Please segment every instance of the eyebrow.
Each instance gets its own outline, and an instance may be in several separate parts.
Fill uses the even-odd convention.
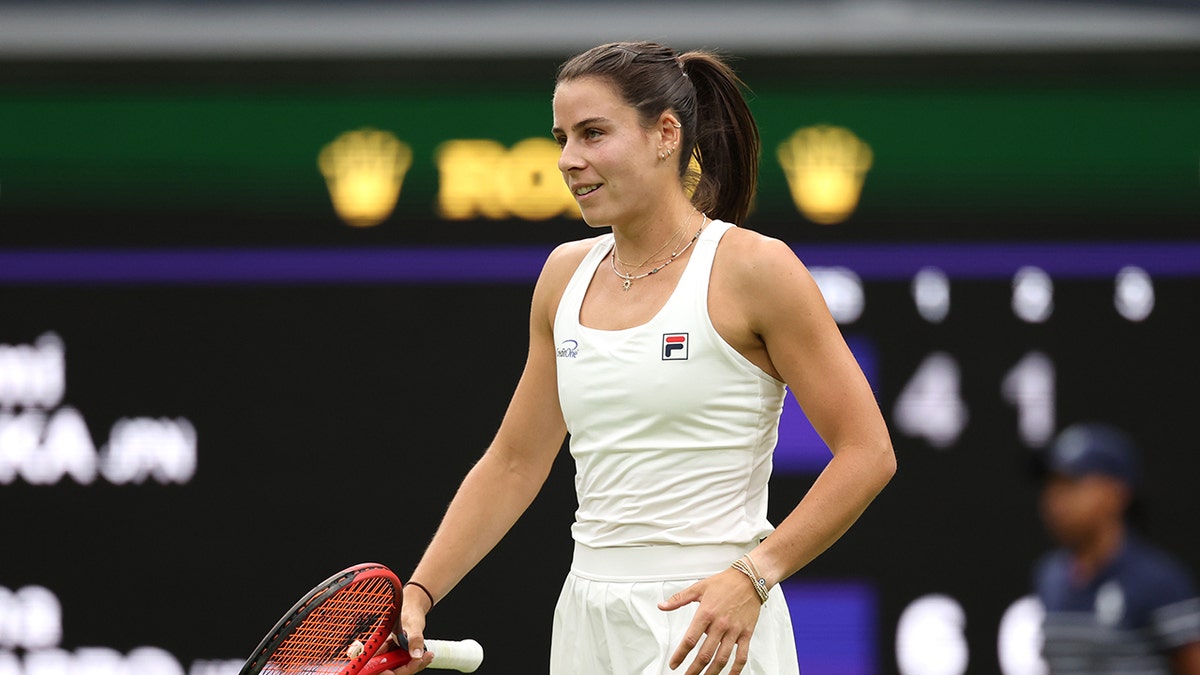
[[[585,119],[578,122],[572,126],[572,131],[576,131],[584,127],[599,123],[609,122],[608,118],[598,116]],[[551,135],[557,135],[562,133],[562,129],[558,127],[551,128]]]

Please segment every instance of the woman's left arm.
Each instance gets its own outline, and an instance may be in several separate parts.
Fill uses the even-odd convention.
[[[831,546],[855,522],[895,473],[896,461],[885,422],[865,376],[847,346],[811,274],[784,243],[736,227],[725,234],[717,253],[710,288],[709,310],[715,327],[725,340],[764,371],[786,382],[817,432],[833,453],[831,460],[799,504],[749,556],[769,588],[798,571]],[[732,659],[734,675],[745,666],[751,637],[757,621],[759,599],[745,574],[731,568],[696,584],[659,605],[665,611],[700,602],[695,618],[671,659],[671,668],[677,668],[694,649],[697,655],[686,673],[717,672]]]
[[[812,425],[832,452],[832,458],[799,504],[750,555],[770,587],[789,577],[822,553],[846,532],[894,475],[896,461],[889,434],[873,391],[835,323],[811,274],[784,243],[742,231],[738,241],[746,250],[730,265],[734,292],[742,297],[743,335],[747,356],[786,382]]]

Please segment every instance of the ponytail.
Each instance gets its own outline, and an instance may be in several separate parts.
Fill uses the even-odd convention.
[[[745,223],[757,187],[761,144],[757,126],[742,91],[745,86],[730,67],[713,54],[694,50],[681,56],[684,69],[696,90],[695,146],[686,156],[695,155],[701,170],[692,200],[698,209],[720,219],[739,224]]]
[[[624,42],[598,46],[570,59],[559,68],[557,81],[561,82],[585,76],[603,77],[611,81],[627,103],[638,110],[643,123],[650,125],[665,111],[673,111],[680,120],[684,139],[678,156],[680,181],[691,193],[692,204],[712,218],[744,225],[757,186],[760,146],[758,129],[742,91],[746,87],[729,66],[712,52],[692,51],[679,55],[668,47],[648,42]],[[691,161],[694,157],[700,174],[696,176]]]

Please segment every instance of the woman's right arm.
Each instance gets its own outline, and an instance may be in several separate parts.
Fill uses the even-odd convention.
[[[536,284],[531,305],[529,351],[525,367],[494,441],[464,479],[411,578],[426,587],[435,599],[441,600],[502,538],[533,501],[547,477],[567,433],[557,394],[556,355],[553,339],[553,319],[562,291],[586,250],[579,242],[558,247],[549,257]],[[423,632],[431,601],[419,587],[405,585],[401,624],[408,636],[415,663],[424,646]]]

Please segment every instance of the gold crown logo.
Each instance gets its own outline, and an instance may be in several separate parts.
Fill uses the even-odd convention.
[[[778,147],[778,158],[787,178],[793,199],[798,209],[813,222],[826,225],[842,222],[851,215],[857,206],[866,174],[872,165],[873,153],[869,146],[847,129],[834,126],[818,125],[800,129]]]
[[[370,227],[380,223],[390,216],[396,205],[405,175],[412,163],[412,149],[389,132],[368,128],[343,133],[323,148],[318,156],[318,166],[325,179],[335,211],[347,224],[358,227]]]

